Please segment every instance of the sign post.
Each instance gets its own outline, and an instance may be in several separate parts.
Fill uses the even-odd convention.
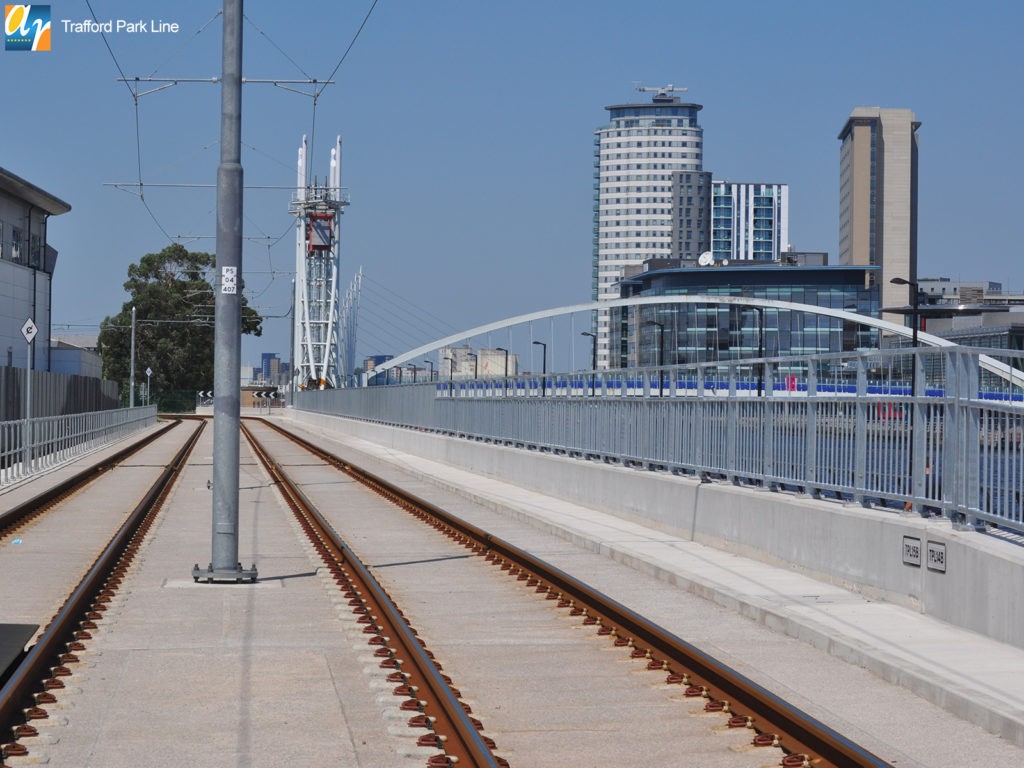
[[[25,474],[31,473],[33,460],[32,451],[33,432],[32,425],[32,400],[31,396],[33,360],[33,341],[39,331],[32,318],[28,318],[21,329],[23,335],[27,343],[27,351],[25,413],[23,464]]]

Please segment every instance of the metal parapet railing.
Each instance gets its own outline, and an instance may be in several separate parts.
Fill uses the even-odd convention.
[[[157,409],[155,405],[126,409],[121,409],[0,422],[0,487],[32,475],[69,462],[95,448],[112,442],[155,423]]]
[[[425,383],[298,393],[296,408],[576,456],[806,493],[950,518],[960,527],[998,526],[1024,533],[1024,353],[945,347],[707,363],[659,369],[631,369],[479,379],[447,379]],[[1004,360],[995,373],[991,363],[994,353]]]

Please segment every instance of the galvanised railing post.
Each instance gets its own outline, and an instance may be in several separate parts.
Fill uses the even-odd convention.
[[[738,449],[738,430],[740,402],[737,395],[738,366],[729,366],[729,381],[728,399],[725,406],[727,411],[732,411],[732,418],[726,418],[726,466],[729,470],[728,479],[735,484],[739,482],[737,453]]]
[[[765,487],[777,488],[777,483],[773,481],[776,476],[775,465],[775,410],[774,393],[775,363],[763,363],[764,393],[758,400],[758,405],[761,412],[762,430],[762,447],[761,468],[762,482]]]
[[[817,486],[818,479],[817,460],[818,462],[817,449],[818,444],[817,435],[817,424],[818,404],[816,399],[817,391],[817,366],[811,362],[808,366],[806,399],[804,399],[805,409],[805,433],[804,464],[805,492],[817,497],[819,493]]]
[[[696,447],[693,464],[699,467],[706,466],[706,460],[705,443],[708,438],[706,431],[707,421],[706,416],[707,400],[705,396],[703,371],[698,368],[694,372],[696,383],[696,406],[693,419],[693,429],[694,443]],[[730,450],[734,450],[734,445],[727,434],[727,456]]]
[[[964,391],[961,409],[964,414],[965,426],[964,432],[965,452],[964,462],[965,474],[965,510],[981,510],[980,468],[981,448],[981,410],[979,397],[980,387],[980,364],[976,355],[965,352],[959,352],[964,382]],[[985,522],[978,517],[967,514],[967,525],[980,530],[985,528]]]
[[[911,492],[913,509],[918,512],[922,511],[922,501],[926,491],[925,467],[926,463],[926,433],[928,426],[925,414],[924,400],[922,394],[926,389],[926,371],[922,350],[918,348],[913,350],[912,362],[913,368],[912,380],[913,386],[910,411],[912,422],[911,442],[910,446],[911,456]]]
[[[962,373],[958,354],[951,349],[943,351],[945,374],[945,402],[943,413],[942,453],[943,451],[942,471],[943,493],[948,497],[950,504],[947,513],[956,528],[966,509],[964,469],[962,465],[965,458],[963,439],[962,406],[963,388]]]
[[[868,412],[870,405],[868,398],[867,356],[863,355],[857,355],[854,445],[854,472],[853,495],[855,500],[862,504],[866,504],[867,456],[868,443],[867,428]]]

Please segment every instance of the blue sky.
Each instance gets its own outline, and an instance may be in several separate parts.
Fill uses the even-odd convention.
[[[431,339],[504,317],[589,300],[592,250],[593,131],[606,120],[604,106],[639,99],[633,84],[687,86],[686,99],[702,104],[706,168],[718,178],[790,184],[790,241],[800,250],[837,251],[838,133],[853,106],[910,107],[920,121],[919,274],[993,280],[1024,291],[1019,230],[1024,150],[1016,135],[1024,120],[1020,89],[1024,72],[1019,36],[1024,14],[1019,3],[809,2],[680,2],[380,0],[354,46],[313,110],[312,99],[268,85],[247,85],[243,97],[243,161],[247,185],[293,185],[296,150],[303,133],[314,136],[312,173],[324,177],[335,134],[344,136],[343,176],[353,202],[343,218],[343,291],[357,266],[365,271],[358,354],[399,353]],[[147,183],[212,184],[219,159],[219,88],[208,84],[183,84],[140,98],[138,112],[100,35],[67,33],[60,21],[90,18],[85,1],[52,2],[53,50],[48,53],[0,52],[4,91],[1,165],[72,204],[72,213],[51,220],[49,241],[61,252],[53,287],[54,329],[88,333],[121,308],[128,265],[180,235],[190,249],[214,251],[214,192],[208,189],[148,189],[149,215],[136,195],[106,185],[141,180]],[[252,78],[327,78],[358,29],[373,1],[290,3],[252,0],[245,5],[245,76]],[[205,78],[220,75],[220,2],[123,2],[91,0],[98,20],[163,20],[181,25],[179,34],[108,34],[114,55],[126,75]],[[250,302],[267,318],[264,338],[243,341],[242,364],[258,364],[260,351],[289,352],[289,310],[294,251],[288,189],[248,191],[245,203],[246,234],[267,240],[246,241],[243,268]]]

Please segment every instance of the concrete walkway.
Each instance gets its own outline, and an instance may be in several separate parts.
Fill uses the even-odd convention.
[[[190,576],[194,562],[206,567],[211,547],[212,429],[207,428],[128,576],[87,645],[46,721],[35,721],[41,736],[23,740],[31,754],[8,759],[16,767],[45,763],[54,768],[169,768],[188,765],[230,768],[357,766],[368,768],[424,764],[423,756],[401,756],[416,732],[404,727],[401,737],[388,735],[375,692],[369,687],[363,670],[374,662],[364,644],[349,639],[346,622],[355,623],[350,611],[333,604],[313,561],[264,472],[246,450],[241,454],[239,548],[246,569],[254,559],[260,568],[258,584],[196,584]]]

